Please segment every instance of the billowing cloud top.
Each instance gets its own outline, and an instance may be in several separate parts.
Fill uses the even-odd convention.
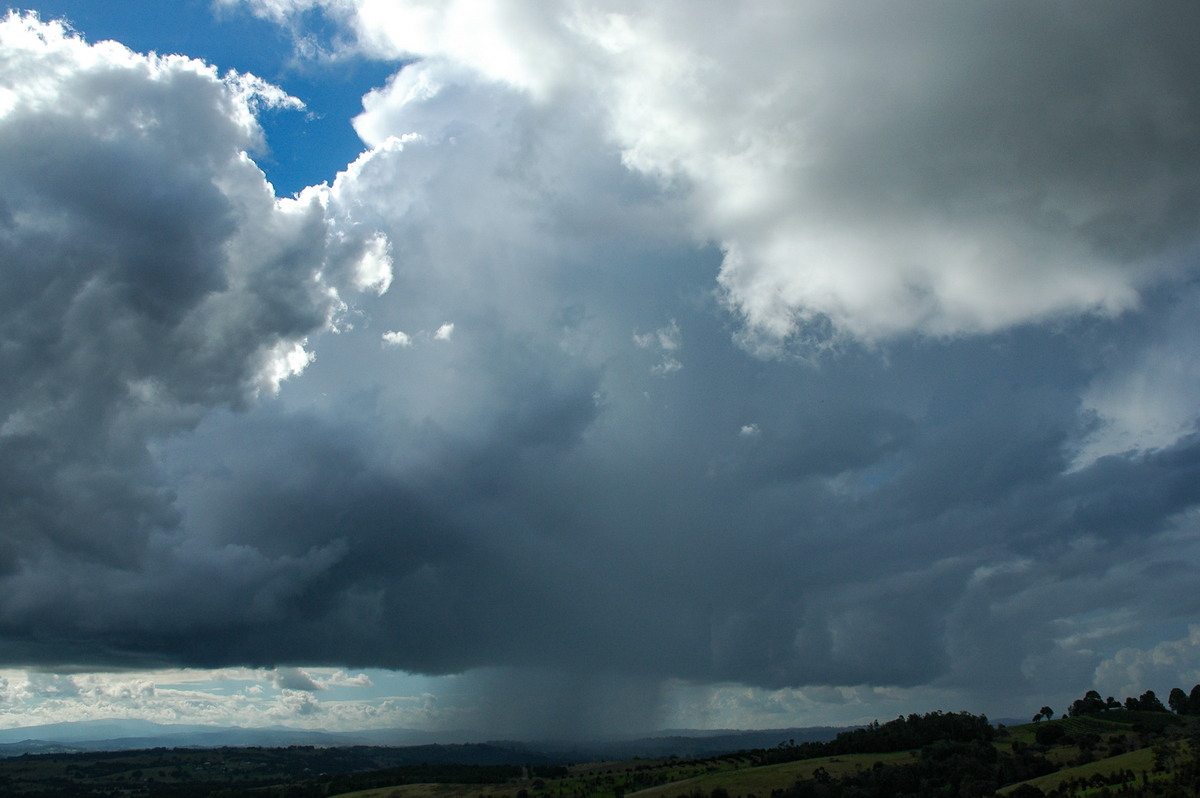
[[[587,97],[627,166],[664,182],[688,186],[697,232],[726,251],[719,281],[752,332],[775,339],[829,334],[822,326],[871,340],[915,330],[933,335],[991,331],[1060,314],[1120,312],[1134,306],[1143,287],[1182,274],[1196,250],[1193,220],[1200,159],[1195,148],[1196,56],[1185,31],[1190,10],[1173,3],[1146,9],[1127,3],[963,5],[819,2],[802,4],[757,3],[701,12],[688,2],[535,4],[521,1],[424,3],[252,0],[259,12],[281,19],[319,5],[353,29],[360,47],[375,55],[426,59],[372,99],[358,129],[371,144],[392,132],[396,110],[447,81],[481,80],[513,88],[544,104],[566,97]]]
[[[301,31],[315,9],[340,26],[343,46],[402,64],[353,122],[367,148],[330,183],[279,199],[252,158],[265,146],[256,112],[300,103],[263,81],[177,56],[142,55],[18,14],[0,24],[0,526],[0,653],[9,664],[278,666],[278,689],[324,692],[297,667],[384,667],[431,674],[472,671],[496,718],[543,710],[546,723],[620,711],[635,726],[665,680],[768,688],[890,686],[1037,697],[1118,673],[1156,644],[1179,639],[1196,612],[1200,357],[1196,353],[1200,114],[1191,4],[934,4],[448,3],[257,0],[243,5]],[[1198,647],[1171,647],[1184,673]]]
[[[204,414],[220,407],[239,409],[304,369],[312,356],[304,348],[308,336],[335,325],[346,304],[338,297],[342,284],[386,286],[391,271],[381,239],[333,220],[337,202],[326,189],[313,189],[294,199],[279,200],[246,151],[264,143],[254,112],[263,105],[295,106],[299,102],[252,76],[228,73],[180,56],[142,56],[110,41],[90,46],[60,25],[11,14],[0,25],[0,166],[0,261],[4,263],[0,410],[1,516],[5,532],[0,560],[7,575],[6,616],[19,627],[35,628],[27,601],[48,611],[73,613],[79,597],[28,592],[41,567],[67,553],[114,568],[139,567],[151,540],[178,524],[172,492],[157,476],[147,447],[155,440],[192,427]]]

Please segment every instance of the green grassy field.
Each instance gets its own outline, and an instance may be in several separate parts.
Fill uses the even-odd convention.
[[[1062,728],[1074,739],[1090,737],[1092,741],[1092,754],[1097,760],[1108,759],[1144,745],[1130,722],[1117,722],[1095,717],[1082,717],[1051,721]],[[1008,736],[997,739],[996,746],[1003,750],[1015,742],[1031,746],[1037,746],[1036,734],[1039,724],[1026,724],[1007,728]],[[1061,767],[1070,767],[1081,758],[1084,750],[1077,744],[1055,745],[1045,752],[1046,759]]]
[[[774,790],[788,788],[798,780],[811,778],[818,768],[823,768],[834,778],[872,767],[878,762],[886,765],[903,764],[914,759],[913,751],[883,754],[861,754],[819,758],[759,767],[736,767],[732,763],[717,765],[709,763],[702,768],[680,764],[663,763],[657,768],[666,783],[640,790],[623,792],[625,798],[676,798],[700,792],[707,796],[715,789],[722,788],[735,798],[746,796],[765,798]],[[481,798],[517,798],[522,790],[530,798],[573,798],[580,796],[614,795],[630,766],[646,767],[646,762],[607,763],[607,767],[598,770],[594,767],[568,777],[542,783],[529,781],[502,785],[409,785],[375,789],[339,795],[333,798]],[[594,792],[598,786],[603,792]]]
[[[770,796],[772,790],[788,788],[798,780],[809,779],[818,768],[823,768],[834,778],[872,767],[877,761],[886,765],[903,764],[912,760],[914,755],[911,751],[885,754],[856,754],[805,760],[712,773],[627,794],[627,798],[675,798],[689,795],[697,789],[707,795],[717,788],[723,788],[734,798],[741,796]]]
[[[1145,748],[1086,764],[1061,770],[1057,772],[1023,782],[1036,787],[1047,793],[1064,783],[1076,779],[1085,779],[1097,774],[1107,775],[1126,770],[1131,771],[1140,779],[1142,773],[1152,774],[1154,766],[1153,749]],[[1012,784],[997,791],[999,795],[1005,795],[1015,790],[1020,784]]]
[[[564,778],[516,781],[493,785],[407,785],[347,793],[335,798],[708,798],[721,790],[731,798],[769,798],[773,791],[787,790],[798,781],[812,780],[819,768],[836,780],[881,767],[923,763],[917,750],[893,753],[843,754],[754,767],[755,757],[749,754],[700,760],[636,760],[575,765]],[[1138,783],[1171,778],[1169,773],[1155,774],[1155,747],[1175,744],[1177,752],[1186,753],[1185,743],[1168,743],[1199,731],[1194,723],[1189,727],[1162,713],[1123,712],[1112,717],[1077,717],[1003,728],[993,743],[1001,754],[1042,757],[1060,770],[1025,782],[1048,793],[1073,781],[1084,782],[1096,776],[1112,777],[1127,776]],[[1089,796],[1102,792],[1102,785],[1077,785],[1076,796]],[[1008,784],[997,791],[1000,796],[1013,792],[1020,784]]]
[[[479,796],[497,796],[505,794],[512,796],[516,790],[513,785],[467,785],[445,784],[417,784],[373,789],[341,794],[332,798],[475,798]]]
[[[651,783],[674,783],[735,769],[737,765],[734,760],[700,761],[670,759],[660,760],[640,760],[595,762],[571,766],[567,777],[552,779],[531,779],[491,785],[415,784],[367,790],[339,795],[335,798],[483,798],[612,798],[633,793],[636,786]]]

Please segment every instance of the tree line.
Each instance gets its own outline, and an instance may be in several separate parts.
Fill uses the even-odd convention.
[[[764,765],[805,759],[861,753],[881,753],[919,749],[938,741],[991,743],[996,732],[984,714],[977,716],[965,712],[951,713],[937,711],[921,715],[915,714],[900,717],[882,724],[876,721],[864,727],[841,732],[831,741],[780,744],[777,748],[755,751],[756,764]]]
[[[1170,690],[1167,703],[1169,707],[1165,706],[1152,689],[1148,690],[1138,697],[1126,697],[1123,704],[1111,696],[1104,698],[1095,690],[1090,690],[1081,698],[1076,700],[1071,704],[1067,714],[1071,717],[1101,713],[1116,710],[1123,710],[1145,712],[1173,712],[1178,715],[1193,716],[1200,716],[1200,684],[1196,684],[1188,694],[1179,687],[1175,687]],[[1038,713],[1033,716],[1033,721],[1037,722],[1044,718],[1048,720],[1053,717],[1053,710],[1045,705]]]

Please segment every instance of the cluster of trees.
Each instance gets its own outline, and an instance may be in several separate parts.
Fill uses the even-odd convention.
[[[932,796],[954,796],[958,798],[992,798],[1000,786],[1054,772],[1055,767],[1038,752],[1027,746],[1015,745],[1010,753],[982,740],[962,741],[939,740],[922,747],[916,760],[910,764],[885,766],[881,763],[835,778],[823,769],[817,769],[812,779],[798,781],[789,789],[772,791],[772,798],[928,798]]]
[[[1102,698],[1096,690],[1089,690],[1084,697],[1073,702],[1067,713],[1072,717],[1122,709],[1131,711],[1152,712],[1164,712],[1172,711],[1180,715],[1200,715],[1200,684],[1196,684],[1188,694],[1178,687],[1171,689],[1168,698],[1169,711],[1152,690],[1148,690],[1139,697],[1127,697],[1122,704],[1112,697]],[[1053,717],[1053,710],[1045,705],[1032,719],[1035,723],[1044,718],[1049,719]]]
[[[1094,720],[1039,725],[1034,746],[1014,738],[1008,747],[995,746],[989,734],[978,729],[974,715],[932,713],[843,733],[819,751],[813,746],[805,751],[817,756],[858,750],[878,752],[918,748],[917,758],[886,765],[881,762],[835,776],[822,768],[785,790],[774,790],[770,798],[993,798],[1002,786],[1016,784],[1060,770],[1070,749],[1058,748],[1048,755],[1050,746],[1078,745],[1079,757],[1073,764],[1091,762],[1102,738],[1091,732]],[[1077,798],[1083,794],[1095,798],[1195,798],[1200,795],[1200,726],[1170,715],[1200,715],[1200,685],[1189,694],[1178,688],[1171,690],[1166,707],[1152,690],[1119,703],[1092,690],[1071,705],[1071,716],[1112,711],[1137,712],[1123,719],[1132,732],[1108,738],[1107,756],[1124,751],[1124,737],[1132,735],[1141,747],[1154,739],[1154,771],[1137,773],[1128,768],[1089,773],[1043,789],[1024,783],[1007,793],[1012,798]],[[937,730],[959,739],[926,739],[924,734]],[[1051,707],[1043,707],[1033,720],[1055,717]],[[1193,736],[1189,742],[1180,742],[1188,729]],[[730,798],[716,793],[706,798]]]
[[[1181,715],[1200,715],[1200,684],[1196,684],[1186,695],[1180,687],[1173,687],[1168,697],[1168,703],[1172,710]]]
[[[778,748],[756,751],[756,763],[761,765],[821,757],[860,753],[879,753],[919,749],[937,741],[990,743],[996,733],[985,715],[976,716],[966,712],[948,713],[937,711],[921,715],[913,714],[880,724],[877,720],[865,727],[839,733],[832,741],[795,744],[781,744]]]
[[[1127,769],[1106,773],[1094,773],[1089,776],[1066,779],[1060,782],[1051,793],[1055,796],[1075,796],[1081,794],[1104,795],[1108,796],[1119,795],[1136,796],[1140,792],[1138,776],[1131,770]],[[1042,790],[1026,786],[1024,793],[1031,798],[1045,794]],[[1140,783],[1144,787],[1148,782],[1144,772]]]

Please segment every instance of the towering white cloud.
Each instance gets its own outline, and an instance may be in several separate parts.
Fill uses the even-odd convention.
[[[1175,3],[1144,10],[1120,3],[1014,4],[762,3],[697,7],[689,2],[627,3],[614,0],[549,5],[515,0],[433,3],[368,0],[243,0],[261,13],[281,19],[318,6],[344,23],[366,53],[427,61],[372,98],[357,125],[368,141],[406,132],[388,127],[396,108],[428,96],[440,83],[481,81],[514,87],[536,104],[563,97],[588,98],[629,167],[689,192],[697,234],[718,242],[726,254],[718,281],[755,341],[770,346],[792,336],[817,345],[836,332],[872,341],[913,331],[936,336],[993,331],[1051,317],[1093,313],[1109,316],[1136,307],[1143,289],[1186,272],[1198,248],[1192,219],[1200,176],[1194,125],[1196,56],[1181,31],[1193,8]]]

